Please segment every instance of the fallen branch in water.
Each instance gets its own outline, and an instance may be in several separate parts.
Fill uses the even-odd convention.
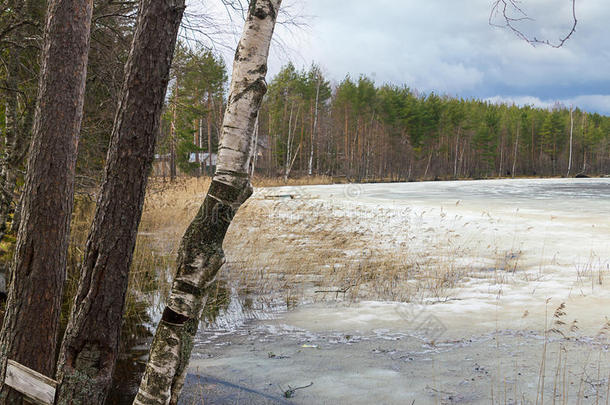
[[[313,382],[312,381],[309,385],[293,388],[289,386],[288,387],[289,389],[285,391],[284,392],[283,394],[285,398],[292,398],[297,390],[307,388],[313,386]]]

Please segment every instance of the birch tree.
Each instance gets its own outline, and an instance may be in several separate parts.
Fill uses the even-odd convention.
[[[572,165],[573,145],[573,140],[574,122],[573,115],[574,109],[572,105],[570,108],[570,128],[569,147],[568,168],[566,177],[569,177],[570,175]]]
[[[4,377],[6,360],[11,359],[48,376],[53,374],[62,297],[66,275],[66,262],[73,197],[77,147],[82,118],[93,0],[51,0],[48,4],[40,78],[30,154],[22,203],[23,221],[19,229],[12,267],[7,308],[0,337],[2,356],[2,377]],[[20,395],[3,384],[0,403],[21,403]]]
[[[59,383],[56,404],[103,404],[109,390],[118,352],[121,323],[128,284],[128,277],[143,205],[148,176],[154,155],[155,144],[177,36],[185,5],[184,0],[141,0],[136,28],[128,62],[119,106],[112,133],[103,182],[84,255],[78,289],[59,356],[57,379]]]
[[[321,81],[319,77],[317,78],[316,91],[315,103],[314,112],[314,117],[312,127],[310,143],[310,151],[308,167],[308,175],[312,177],[313,171],[314,147],[315,136],[317,129],[318,113],[319,109],[318,108],[320,88]]]
[[[162,404],[177,404],[184,381],[193,343],[194,336],[198,329],[199,319],[207,297],[207,289],[225,260],[222,245],[227,230],[237,209],[252,193],[249,175],[249,162],[255,123],[266,88],[267,58],[281,0],[251,0],[243,33],[236,52],[227,108],[224,116],[217,168],[208,192],[198,213],[183,236],[177,259],[177,272],[167,304],[153,340],[147,367],[134,403],[139,405]]]

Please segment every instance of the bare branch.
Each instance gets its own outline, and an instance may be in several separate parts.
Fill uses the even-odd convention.
[[[570,31],[556,42],[552,42],[547,39],[540,39],[526,35],[517,25],[522,22],[527,21],[534,21],[525,11],[521,5],[521,0],[494,0],[489,18],[489,23],[491,26],[498,27],[510,30],[518,37],[534,46],[540,44],[555,48],[559,48],[563,46],[567,40],[569,40],[576,31],[576,27],[578,22],[576,14],[576,0],[571,0],[572,16],[572,25]],[[503,23],[494,22],[499,18]]]
[[[248,12],[249,0],[192,0],[185,12],[182,22],[179,38],[188,47],[209,49],[225,55],[233,54],[240,37],[242,27]],[[289,48],[287,37],[294,37],[299,33],[309,29],[309,21],[314,17],[303,14],[302,1],[295,0],[291,2],[285,0],[278,14],[276,25],[279,31],[272,38],[274,52],[281,54],[286,60],[299,51]]]
[[[245,20],[247,13],[247,3],[246,5],[240,0],[221,0],[222,4],[224,5],[228,15],[232,20],[232,14],[237,11],[241,16],[242,20],[246,21]]]

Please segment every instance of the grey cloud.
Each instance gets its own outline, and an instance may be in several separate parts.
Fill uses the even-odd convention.
[[[285,5],[302,8],[301,14],[312,16],[309,29],[302,31],[280,26],[277,33],[287,47],[288,53],[274,49],[270,61],[270,74],[274,74],[289,58],[302,67],[314,62],[321,64],[334,82],[341,81],[348,73],[355,78],[362,73],[373,77],[377,83],[404,84],[422,91],[469,97],[531,98],[544,101],[565,100],[581,103],[583,108],[610,114],[607,98],[610,93],[610,27],[610,8],[601,0],[577,0],[579,23],[577,32],[564,48],[554,49],[543,46],[533,47],[507,31],[489,26],[490,0],[379,0],[375,2],[359,0],[284,0]],[[521,28],[530,35],[554,40],[570,28],[570,0],[523,0],[522,4],[534,20],[527,23]]]
[[[600,0],[578,0],[579,30],[563,49],[555,49],[543,46],[532,47],[508,31],[488,26],[490,0],[455,1],[443,0],[422,2],[413,0],[403,1],[388,0],[375,2],[356,0],[345,1],[309,0],[304,7],[308,14],[315,15],[305,44],[295,44],[303,60],[313,60],[323,65],[334,80],[341,80],[346,73],[374,75],[375,81],[402,84],[428,92],[432,91],[468,97],[486,97],[515,95],[545,99],[571,99],[586,104],[586,108],[610,114],[610,108],[600,93],[582,94],[583,89],[590,92],[602,82],[603,91],[610,87],[610,29],[607,24],[610,14],[610,9]],[[558,38],[570,27],[569,0],[524,0],[523,4],[535,21],[528,22],[523,28],[529,35],[552,39]],[[555,86],[559,91],[552,95]]]

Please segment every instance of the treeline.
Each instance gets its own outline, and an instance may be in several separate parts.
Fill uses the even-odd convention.
[[[453,98],[434,94],[421,94],[405,86],[377,85],[365,75],[353,80],[349,76],[333,87],[317,65],[301,71],[289,63],[269,82],[269,90],[259,116],[256,154],[252,158],[258,175],[277,177],[320,175],[346,177],[352,181],[470,178],[525,176],[597,175],[610,173],[610,118],[557,104],[551,109],[495,104],[478,100]],[[165,119],[164,152],[168,153],[170,140],[177,139],[177,161],[184,173],[199,174],[208,166],[205,162],[192,162],[192,152],[215,152],[222,113],[223,94],[220,90],[227,79],[218,73],[224,66],[220,60],[204,53],[191,52],[175,71],[176,85],[169,99]],[[200,63],[203,54],[203,67],[196,67],[195,71],[182,68]],[[208,97],[207,88],[215,89]],[[187,78],[193,74],[200,79]]]
[[[610,118],[557,105],[551,109],[492,104],[484,101],[459,99],[431,94],[423,95],[404,86],[386,85],[378,86],[369,78],[362,76],[356,80],[347,77],[333,89],[315,64],[310,69],[300,71],[288,64],[270,83],[268,96],[261,112],[259,132],[266,141],[259,150],[263,154],[256,160],[260,171],[266,175],[315,174],[347,177],[354,180],[403,180],[423,178],[468,178],[502,176],[557,176],[571,174],[604,174],[610,172]]]

